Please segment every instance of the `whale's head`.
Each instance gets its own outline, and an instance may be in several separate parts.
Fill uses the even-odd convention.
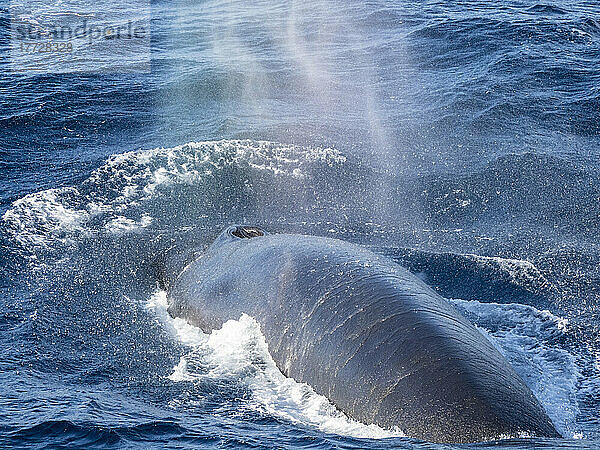
[[[208,250],[210,252],[218,249],[229,243],[247,239],[251,239],[265,236],[269,234],[260,227],[251,225],[231,225],[224,229],[218,237],[213,241]]]
[[[246,225],[231,225],[224,229],[210,245],[190,246],[189,242],[185,242],[180,245],[175,245],[167,250],[157,258],[155,265],[156,272],[158,280],[163,289],[167,289],[178,277],[185,268],[192,262],[203,257],[213,255],[219,250],[230,243],[261,237],[269,234],[258,226]]]

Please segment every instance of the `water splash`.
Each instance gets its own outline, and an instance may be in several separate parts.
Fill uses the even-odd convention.
[[[199,329],[178,318],[172,319],[167,312],[167,294],[163,291],[156,291],[148,301],[146,307],[155,314],[163,324],[188,350],[180,359],[168,378],[174,382],[200,382],[207,379],[230,380],[234,383],[242,383],[250,389],[252,396],[249,407],[254,410],[274,416],[287,421],[317,428],[324,432],[360,438],[386,438],[404,436],[401,431],[387,431],[375,425],[365,425],[349,418],[335,408],[327,398],[318,394],[309,386],[286,377],[280,372],[269,354],[267,345],[257,322],[245,314],[238,320],[230,320],[224,323],[221,329],[205,334]]]

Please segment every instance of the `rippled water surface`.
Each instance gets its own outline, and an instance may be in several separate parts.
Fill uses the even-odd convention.
[[[478,448],[597,448],[600,444],[600,155],[600,5],[591,1],[364,1],[157,1],[152,3],[150,73],[0,73],[0,390],[0,447],[224,447],[454,448],[404,438],[400,430],[385,430],[348,419],[309,387],[284,377],[273,363],[256,322],[245,315],[209,335],[166,314],[166,294],[157,286],[156,261],[173,245],[209,243],[225,225],[235,222],[255,223],[275,232],[295,232],[336,237],[363,244],[396,260],[432,285],[481,329],[506,356],[539,399],[565,439],[518,438],[466,446]],[[28,4],[15,0],[2,7],[0,25],[7,28],[9,9]],[[47,5],[34,8],[32,17],[48,15]]]

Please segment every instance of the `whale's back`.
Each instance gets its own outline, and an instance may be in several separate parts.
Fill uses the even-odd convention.
[[[229,319],[237,319],[242,312],[251,315],[260,323],[274,361],[284,374],[310,385],[348,415],[364,423],[375,423],[386,428],[400,428],[409,436],[439,442],[472,442],[528,433],[548,437],[559,436],[552,423],[531,391],[495,347],[451,305],[412,274],[388,260],[360,247],[337,240],[291,235],[272,235],[224,246],[192,263],[177,280],[171,293],[175,306],[173,313],[187,318],[209,331]]]

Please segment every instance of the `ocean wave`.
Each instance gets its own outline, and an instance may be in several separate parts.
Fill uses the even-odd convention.
[[[485,268],[489,267],[507,276],[514,285],[525,288],[532,291],[539,290],[544,290],[549,288],[550,284],[545,277],[537,267],[529,261],[497,257],[491,257],[469,254],[463,256],[469,260],[475,261],[478,265]]]
[[[557,6],[549,4],[542,3],[538,3],[528,8],[527,7],[527,11],[537,14],[555,14],[560,15],[567,14],[567,11]]]
[[[526,260],[446,252],[441,254],[414,249],[386,248],[380,251],[422,278],[446,297],[502,303],[520,302],[537,306],[548,306],[553,298],[559,293],[558,288],[547,279],[543,272],[532,263]]]
[[[16,427],[9,427],[3,434],[10,437],[12,445],[24,445],[47,444],[51,438],[55,446],[56,445],[91,446],[96,445],[114,445],[120,441],[119,436],[112,430],[92,424],[88,425],[78,424],[68,420],[49,420],[27,427],[18,428]]]
[[[269,354],[267,345],[257,322],[249,316],[244,315],[238,320],[227,321],[220,329],[208,334],[178,318],[172,319],[166,311],[167,299],[165,291],[156,291],[149,300],[146,306],[177,339],[188,348],[188,352],[182,357],[168,378],[174,382],[185,382],[200,383],[206,380],[228,380],[232,383],[240,383],[248,387],[252,394],[252,400],[245,406],[252,410],[268,414],[286,421],[316,428],[327,433],[363,438],[386,438],[404,436],[400,430],[394,431],[385,430],[375,425],[365,425],[347,417],[341,412],[326,398],[318,394],[309,386],[286,377],[280,372]],[[174,407],[186,407],[185,400],[171,402]]]
[[[154,221],[153,212],[164,218],[188,209],[196,212],[195,218],[205,217],[212,210],[234,207],[236,202],[252,196],[251,178],[267,177],[304,180],[315,167],[341,165],[346,158],[339,152],[330,148],[310,148],[259,141],[211,141],[206,142],[192,142],[175,147],[123,153],[110,158],[79,186],[51,189],[27,195],[14,202],[2,218],[9,235],[25,248],[47,247],[54,243],[70,244],[79,236],[100,231],[115,233],[130,232],[149,227]],[[181,190],[173,193],[173,186],[186,186],[193,191],[187,199]],[[178,207],[168,204],[168,200],[182,202]]]
[[[429,222],[440,225],[467,226],[489,224],[497,228],[516,223],[522,228],[525,221],[532,221],[538,225],[545,225],[569,232],[592,232],[600,227],[600,210],[597,205],[600,198],[600,182],[597,175],[555,156],[526,153],[502,156],[480,170],[467,175],[453,175],[424,179],[421,196],[423,206]]]
[[[569,321],[544,310],[539,310],[533,307],[516,303],[510,304],[481,303],[477,301],[451,300],[455,305],[489,337],[492,342],[509,361],[530,387],[558,428],[565,436],[572,437],[580,433],[575,423],[579,412],[577,390],[581,373],[575,357],[561,345],[564,336],[569,330]]]
[[[174,422],[160,420],[130,425],[101,425],[97,423],[79,422],[63,419],[44,421],[31,426],[20,427],[14,426],[3,427],[3,436],[0,436],[0,443],[6,438],[5,444],[17,447],[43,445],[45,449],[49,444],[53,447],[67,446],[72,447],[95,448],[106,447],[119,448],[129,443],[155,442],[176,440],[190,434],[189,430]],[[215,441],[207,436],[205,442]],[[197,440],[200,445],[201,439]]]

